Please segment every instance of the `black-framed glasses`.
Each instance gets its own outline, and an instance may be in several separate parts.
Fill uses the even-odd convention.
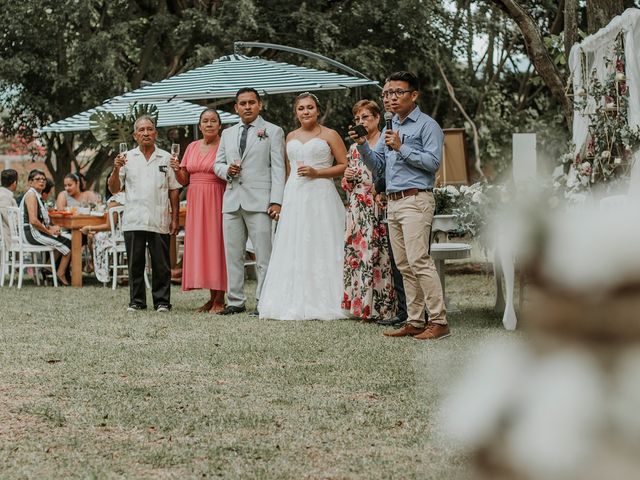
[[[381,96],[382,98],[393,97],[399,97],[407,93],[413,92],[415,90],[407,89],[397,89],[395,90],[388,90],[381,92]]]
[[[44,177],[35,177],[31,180],[34,181],[46,181],[46,178]]]
[[[366,122],[368,119],[372,117],[372,115],[363,115],[359,117],[354,117],[352,120],[354,124],[359,124],[360,121]]]

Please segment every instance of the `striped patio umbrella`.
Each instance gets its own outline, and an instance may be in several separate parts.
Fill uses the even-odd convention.
[[[131,105],[138,104],[154,104],[158,109],[158,127],[166,127],[182,125],[196,125],[201,113],[206,107],[192,103],[178,100],[169,101],[141,101],[133,99],[129,101],[120,96],[112,99],[99,106],[56,122],[40,129],[41,133],[54,132],[63,132],[86,131],[90,130],[91,126],[90,116],[97,111],[106,111],[119,115],[127,113]],[[237,123],[240,119],[237,115],[218,110],[221,120],[223,124]]]
[[[118,101],[129,101],[136,100],[142,103],[163,100],[197,100],[227,98],[232,98],[240,87],[253,87],[262,95],[308,91],[337,90],[378,84],[378,82],[367,79],[268,60],[257,57],[249,57],[235,54],[218,58],[211,63],[129,92],[121,96]]]

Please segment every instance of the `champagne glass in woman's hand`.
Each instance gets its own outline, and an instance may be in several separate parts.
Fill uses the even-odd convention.
[[[176,157],[177,158],[180,152],[180,144],[174,143],[171,145],[171,149],[170,152],[172,157]]]
[[[171,156],[170,165],[173,170],[177,172],[180,168],[180,164],[178,158],[178,157],[180,150],[180,145],[174,142],[171,146]]]

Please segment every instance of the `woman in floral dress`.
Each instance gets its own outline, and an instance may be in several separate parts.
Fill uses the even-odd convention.
[[[348,197],[343,277],[345,290],[343,295],[342,308],[349,311],[351,315],[364,321],[386,319],[395,315],[395,297],[386,231],[387,225],[383,221],[385,208],[374,191],[372,172],[364,165],[354,143],[350,149],[348,156],[348,165],[341,183]],[[364,126],[367,132],[367,141],[373,149],[379,138],[380,109],[374,101],[363,100],[356,103],[352,110],[354,114],[354,124]]]

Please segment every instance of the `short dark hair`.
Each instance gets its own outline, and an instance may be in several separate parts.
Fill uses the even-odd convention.
[[[386,78],[385,83],[392,81],[402,81],[407,82],[411,90],[418,91],[420,87],[419,81],[417,76],[411,72],[405,71],[399,71],[393,73]]]
[[[37,175],[40,175],[46,178],[46,176],[45,172],[39,169],[33,169],[29,172],[28,177],[28,181],[32,181]]]
[[[50,192],[55,185],[55,184],[49,177],[48,179],[47,177],[45,186],[42,192],[42,193],[47,194]]]
[[[18,174],[16,170],[12,169],[6,169],[1,172],[0,177],[0,182],[1,186],[7,188],[18,180]]]
[[[236,102],[237,104],[238,98],[239,96],[244,93],[251,93],[255,94],[256,97],[259,102],[261,102],[261,98],[257,90],[253,88],[249,87],[243,87],[238,90],[235,96]]]

